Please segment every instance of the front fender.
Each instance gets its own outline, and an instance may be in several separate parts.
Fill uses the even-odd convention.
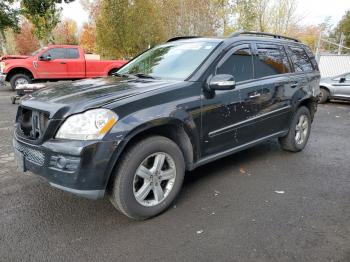
[[[198,151],[199,147],[199,131],[196,126],[193,120],[186,112],[177,112],[172,115],[166,115],[165,113],[153,114],[149,117],[145,118],[145,112],[140,111],[121,119],[117,123],[112,129],[110,133],[106,138],[111,140],[118,141],[117,149],[111,157],[108,169],[109,175],[108,173],[109,178],[112,174],[114,168],[117,164],[118,160],[124,151],[129,142],[135,137],[141,133],[154,128],[165,126],[179,126],[183,128],[187,135],[190,140],[193,150],[193,154],[196,155]]]

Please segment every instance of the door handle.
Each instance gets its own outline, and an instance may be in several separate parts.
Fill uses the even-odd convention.
[[[250,94],[249,98],[256,98],[261,96],[261,94],[260,93],[256,93],[251,95]]]
[[[62,62],[64,61],[60,62],[60,64],[66,64],[66,62]]]

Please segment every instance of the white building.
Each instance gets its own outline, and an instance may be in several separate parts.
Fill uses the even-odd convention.
[[[339,75],[341,74],[350,72],[350,55],[325,54],[321,54],[319,58],[319,66],[321,74],[321,77],[329,77]]]

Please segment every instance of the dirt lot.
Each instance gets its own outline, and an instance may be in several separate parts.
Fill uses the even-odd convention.
[[[50,187],[43,178],[18,173],[15,167],[11,144],[14,117],[16,112],[16,106],[10,104],[10,97],[13,93],[2,88],[0,94],[0,261],[270,261],[350,261],[350,103],[333,103],[320,106],[316,116],[308,146],[303,152],[294,154],[281,151],[276,141],[269,142],[202,167],[188,174],[185,185],[180,197],[172,208],[161,216],[142,222],[131,221],[113,209],[107,200],[93,201],[82,199]]]

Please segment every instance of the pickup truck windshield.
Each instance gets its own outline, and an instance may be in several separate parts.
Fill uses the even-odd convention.
[[[189,77],[208,56],[213,51],[220,41],[205,41],[201,42],[174,42],[165,44],[152,48],[133,60],[118,71],[118,74],[130,74],[134,75],[141,74],[150,76],[156,78],[167,79],[184,80]]]
[[[31,52],[31,56],[35,56],[36,55],[41,51],[45,49],[47,49],[47,47],[42,47],[40,48],[32,53]]]

